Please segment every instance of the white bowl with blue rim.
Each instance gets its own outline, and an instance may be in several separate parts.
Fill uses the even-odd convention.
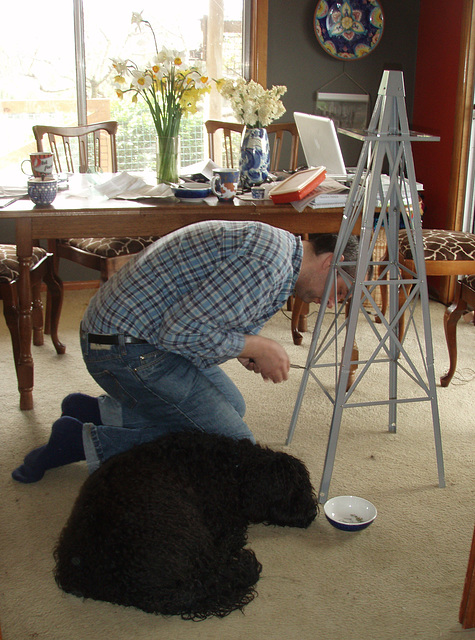
[[[178,187],[174,187],[173,189],[175,197],[185,202],[198,202],[209,196],[211,193],[210,185],[203,183],[193,183],[184,183]]]
[[[329,499],[324,505],[324,512],[327,519],[334,527],[346,531],[358,531],[366,528],[374,521],[377,515],[377,509],[371,502],[361,497],[347,495],[345,496],[339,496]]]

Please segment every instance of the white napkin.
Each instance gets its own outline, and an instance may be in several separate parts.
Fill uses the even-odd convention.
[[[95,185],[95,190],[109,198],[114,198],[133,199],[143,197],[160,197],[165,198],[175,196],[171,187],[165,184],[160,184],[156,186],[148,185],[142,178],[130,175],[126,172],[122,172],[104,183]]]
[[[183,167],[180,175],[183,177],[188,177],[193,175],[200,174],[204,176],[207,180],[211,180],[213,176],[213,170],[219,168],[219,166],[213,160],[210,159]]]
[[[0,186],[0,198],[9,198],[18,196],[22,196],[27,194],[27,188],[18,186],[19,187],[13,186]]]

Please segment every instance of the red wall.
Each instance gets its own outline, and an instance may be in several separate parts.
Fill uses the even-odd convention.
[[[452,0],[449,4],[442,0],[420,0],[420,10],[414,102],[412,129],[440,136],[440,142],[421,142],[412,144],[417,180],[423,183],[424,187],[426,210],[423,224],[425,228],[447,228],[448,197],[455,119],[456,94],[460,52],[460,37],[462,17],[463,0]]]

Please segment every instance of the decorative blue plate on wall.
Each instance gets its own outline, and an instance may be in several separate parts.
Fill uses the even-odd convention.
[[[377,0],[347,0],[341,1],[319,0],[314,14],[314,29],[318,41],[327,53],[336,58],[346,60],[353,60],[365,57],[376,47],[382,36],[384,25],[384,19],[382,10]]]

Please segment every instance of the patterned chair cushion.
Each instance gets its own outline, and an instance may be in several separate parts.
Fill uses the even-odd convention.
[[[62,241],[66,244],[86,252],[95,254],[105,258],[112,258],[124,255],[134,254],[139,252],[159,238],[158,236],[145,236],[147,237],[99,238],[72,238]]]
[[[466,285],[471,289],[475,291],[475,273],[474,275],[470,275],[466,276],[462,279],[462,284]]]
[[[16,252],[16,245],[0,244],[0,283],[11,283],[17,279],[19,275],[19,264]],[[31,269],[35,267],[41,259],[48,255],[47,251],[40,247],[34,247],[33,252]]]
[[[424,260],[429,261],[475,260],[475,234],[457,231],[422,229],[424,252]],[[404,230],[399,232],[399,249],[404,259],[412,259],[412,255],[407,237],[406,231]]]

